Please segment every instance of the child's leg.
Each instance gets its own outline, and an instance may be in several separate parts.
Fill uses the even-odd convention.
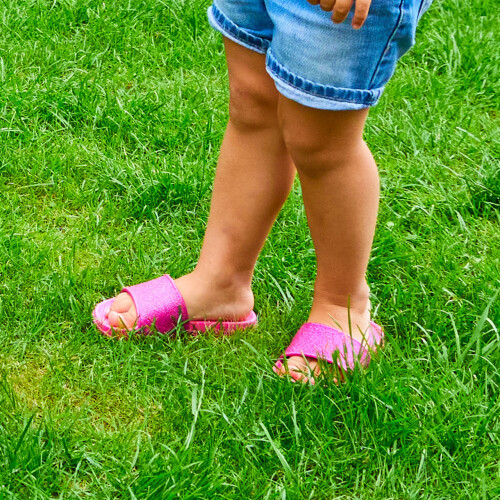
[[[348,306],[350,315],[352,337],[361,341],[370,323],[369,302],[369,291],[365,278],[378,210],[379,183],[377,169],[371,153],[362,138],[363,126],[369,110],[345,111],[326,111],[306,107],[280,96],[279,109],[279,119],[285,142],[299,174],[307,216],[317,255],[317,274],[313,305],[308,321],[329,325],[349,333]],[[288,361],[289,370],[306,368],[302,357],[291,357]],[[316,366],[316,360],[310,360],[311,369]],[[301,378],[295,373],[293,378]]]
[[[222,145],[216,175],[208,223],[199,262],[194,271],[175,281],[186,303],[189,316],[194,319],[238,319],[247,315],[253,307],[253,297],[250,286],[254,267],[258,254],[277,214],[288,194],[296,172],[287,152],[278,127],[277,117],[278,93],[273,82],[265,71],[265,56],[225,39],[226,54],[229,73],[230,97],[230,118]],[[129,294],[120,294],[114,302],[108,318],[111,325],[132,327],[136,318],[135,308]]]

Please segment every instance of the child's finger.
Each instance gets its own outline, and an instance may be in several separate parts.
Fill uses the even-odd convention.
[[[371,0],[356,0],[354,16],[353,15],[352,26],[355,30],[361,28],[365,21],[367,17],[371,3]]]
[[[352,6],[353,0],[337,0],[334,5],[332,19],[334,23],[341,23],[345,20],[348,15],[350,11]]]
[[[320,8],[325,11],[330,12],[332,11],[336,3],[336,0],[321,0],[320,3]]]

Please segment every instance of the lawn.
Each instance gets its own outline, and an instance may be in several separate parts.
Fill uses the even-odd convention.
[[[369,271],[376,320],[386,328],[386,347],[366,372],[356,371],[346,385],[306,386],[276,378],[270,367],[309,313],[316,261],[297,182],[275,225],[258,262],[253,285],[260,322],[257,331],[223,339],[212,336],[155,336],[121,341],[104,338],[90,322],[93,304],[118,292],[121,286],[150,279],[167,272],[177,278],[194,267],[203,236],[218,150],[227,118],[227,81],[221,37],[208,27],[205,12],[210,0],[190,1],[2,0],[0,10],[0,499],[103,498],[314,498],[472,498],[491,499],[500,496],[500,290],[499,47],[497,0],[437,0],[421,21],[416,47],[404,58],[379,105],[372,110],[365,134],[379,165],[382,184],[381,210]]]

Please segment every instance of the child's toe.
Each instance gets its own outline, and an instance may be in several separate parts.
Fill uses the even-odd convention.
[[[108,315],[108,321],[111,326],[117,328],[124,328],[131,329],[135,324],[137,316],[135,305],[131,297],[126,293],[120,293],[113,302]]]
[[[111,306],[111,311],[119,313],[124,313],[129,311],[134,304],[132,299],[129,294],[125,293],[120,293],[114,300]]]
[[[315,383],[313,376],[318,376],[320,372],[319,365],[315,359],[305,359],[299,356],[291,356],[287,361],[287,367],[282,363],[273,367],[273,371],[278,375],[282,377],[285,376],[289,376],[294,381],[313,384]]]
[[[129,311],[122,313],[118,313],[115,311],[110,311],[108,315],[108,321],[111,326],[115,328],[119,328],[124,329],[122,328],[130,329],[134,327],[135,321],[135,316]]]

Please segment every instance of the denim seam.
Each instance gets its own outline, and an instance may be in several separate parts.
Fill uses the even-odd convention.
[[[382,62],[388,53],[391,47],[392,42],[398,30],[401,25],[403,18],[403,8],[405,0],[401,0],[399,7],[399,14],[398,19],[389,37],[375,69],[369,84],[370,87],[378,75]]]
[[[269,42],[252,34],[246,32],[227,17],[218,7],[214,1],[212,5],[212,14],[213,18],[224,32],[229,34],[235,37],[242,42],[249,45],[255,49],[264,53],[269,49]]]
[[[417,20],[420,20],[425,10],[429,8],[431,3],[432,3],[432,0],[422,0],[421,3],[417,16]]]
[[[295,89],[303,93],[311,95],[318,98],[340,102],[345,102],[369,106],[375,104],[378,100],[382,92],[383,88],[371,89],[341,89],[349,92],[358,93],[369,93],[371,95],[365,99],[353,99],[330,96],[316,93],[298,86],[281,75],[268,64],[266,65],[267,69],[282,82]],[[297,76],[285,69],[277,60],[270,49],[268,52],[267,56],[275,65],[280,67],[285,72],[289,75]],[[329,86],[316,83],[301,77],[305,81],[309,82],[313,85],[322,85],[323,87],[337,90],[340,87]],[[373,95],[377,92],[380,95]]]

